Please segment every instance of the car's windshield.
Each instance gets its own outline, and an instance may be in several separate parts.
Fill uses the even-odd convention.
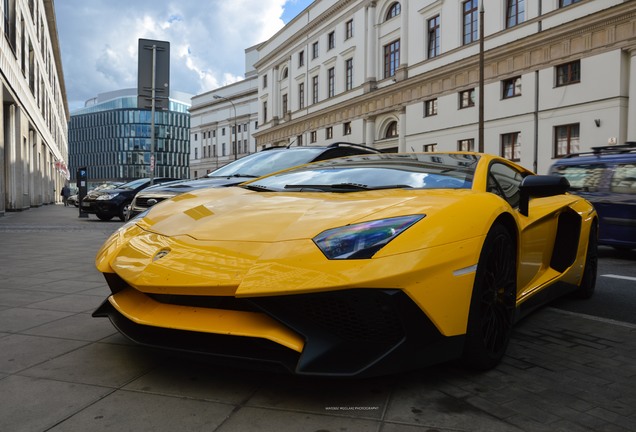
[[[253,190],[272,191],[314,191],[347,192],[389,188],[448,189],[471,188],[478,156],[463,154],[429,154],[395,155],[386,154],[384,155],[364,155],[326,161],[294,169],[248,183],[246,187]]]
[[[222,167],[206,175],[206,177],[229,177],[233,176],[252,177],[259,177],[277,171],[306,163],[315,159],[325,149],[315,148],[295,148],[293,149],[269,150],[246,156]]]

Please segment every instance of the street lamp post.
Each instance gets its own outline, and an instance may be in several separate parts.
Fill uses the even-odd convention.
[[[232,100],[226,97],[219,95],[213,95],[213,99],[223,99],[227,101],[231,104],[234,111],[233,124],[234,122],[233,130],[234,128],[234,140],[232,144],[233,151],[235,160],[237,159],[238,141],[237,117],[236,107]],[[231,138],[232,133],[229,137]]]

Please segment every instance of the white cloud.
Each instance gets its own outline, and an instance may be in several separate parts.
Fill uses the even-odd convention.
[[[83,106],[84,101],[94,97],[99,93],[137,86],[137,55],[138,39],[143,38],[169,41],[171,50],[171,89],[195,95],[243,79],[245,64],[244,50],[269,38],[284,25],[282,18],[286,0],[192,0],[170,1],[144,0],[63,0],[55,3],[67,95],[71,111]],[[288,6],[299,11],[309,4],[311,0],[287,0]]]

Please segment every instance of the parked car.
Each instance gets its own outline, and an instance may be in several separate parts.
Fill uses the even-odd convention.
[[[133,217],[162,201],[179,194],[207,187],[224,187],[233,186],[254,178],[290,167],[311,162],[358,154],[366,154],[379,153],[379,151],[363,145],[343,142],[339,142],[326,146],[274,147],[244,157],[228,164],[208,174],[204,178],[187,181],[179,181],[151,187],[144,190],[136,195],[130,207],[129,217]]]
[[[126,213],[130,204],[136,193],[150,186],[150,179],[144,178],[131,181],[120,185],[112,189],[94,189],[87,193],[81,203],[83,211],[90,214],[95,214],[100,220],[107,221],[115,217],[119,217],[123,222],[126,218]],[[159,184],[170,181],[177,180],[174,178],[159,177],[154,179],[155,184]]]
[[[482,153],[445,153],[357,155],[303,165],[243,183],[239,187],[199,189],[170,199],[126,224],[104,244],[96,256],[97,269],[103,273],[112,293],[92,316],[109,317],[119,331],[138,343],[235,359],[251,359],[281,366],[302,375],[355,376],[384,374],[459,358],[470,368],[485,369],[495,366],[505,353],[514,322],[544,302],[570,291],[585,299],[594,294],[597,269],[597,216],[591,203],[567,192],[568,180],[560,176],[538,176],[506,159]]]
[[[599,216],[599,244],[612,246],[618,249],[631,249],[636,248],[636,142],[629,142],[624,145],[597,147],[590,152],[573,154],[556,161],[551,168],[550,173],[566,176],[571,185],[572,192],[582,196],[593,204]]]
[[[125,183],[123,182],[104,182],[90,190],[93,191],[97,191],[102,190],[113,189]],[[69,205],[74,205],[75,207],[79,207],[79,196],[77,192],[77,188],[75,188],[73,195],[70,196],[67,201]]]
[[[79,207],[79,198],[78,194],[75,194],[68,197],[67,202],[69,206],[72,205],[76,207]]]

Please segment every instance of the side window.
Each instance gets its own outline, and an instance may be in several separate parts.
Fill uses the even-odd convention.
[[[633,164],[617,164],[611,183],[611,192],[617,193],[636,194],[636,164],[632,163]]]
[[[353,148],[347,147],[335,147],[326,151],[321,155],[314,160],[317,161],[326,160],[341,157],[349,156],[358,154],[362,153],[360,151]]]
[[[491,165],[488,180],[488,192],[494,193],[500,196],[504,199],[514,208],[518,208],[520,193],[519,191],[521,182],[524,177],[519,172],[508,166],[500,163],[495,163]]]
[[[601,186],[606,175],[604,175],[606,170],[605,166],[600,164],[585,164],[581,165],[555,165],[552,170],[553,173],[566,177],[570,184],[571,190],[580,190],[584,192],[597,192]]]

